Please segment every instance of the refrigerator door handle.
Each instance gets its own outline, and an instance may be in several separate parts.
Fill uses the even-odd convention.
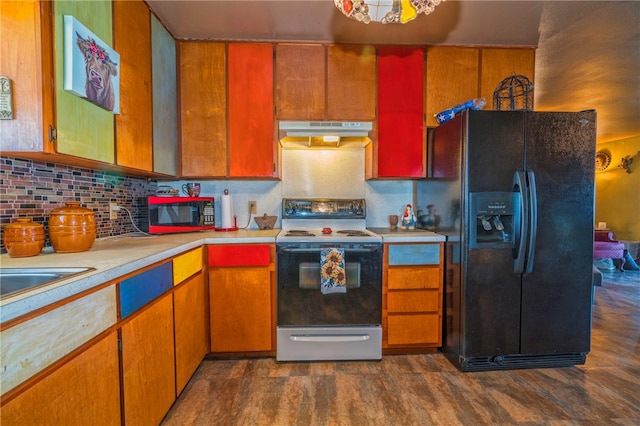
[[[529,170],[527,173],[527,186],[529,202],[528,219],[528,225],[529,231],[528,238],[528,245],[526,259],[526,267],[524,272],[528,274],[533,272],[535,252],[535,247],[537,231],[537,194],[535,178],[535,173]]]
[[[518,193],[520,204],[520,231],[517,237],[517,250],[514,261],[514,274],[520,274],[524,273],[525,267],[526,252],[528,236],[529,223],[528,222],[529,218],[528,209],[529,211],[528,198],[526,192],[527,190],[526,175],[524,171],[517,171],[514,173],[513,184],[513,192]]]

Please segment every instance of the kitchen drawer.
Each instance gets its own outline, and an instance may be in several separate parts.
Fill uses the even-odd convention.
[[[208,265],[215,267],[242,266],[267,266],[271,264],[270,245],[266,244],[234,244],[232,245],[208,245]]]
[[[0,357],[2,361],[2,395],[73,351],[116,323],[117,313],[115,284],[105,288],[68,303],[2,331],[0,335],[1,345]]]
[[[440,257],[441,244],[390,244],[388,247],[388,266],[401,265],[439,265],[441,260]]]
[[[387,277],[388,289],[438,289],[441,285],[441,269],[438,265],[431,267],[400,267],[388,268]]]
[[[196,273],[202,270],[202,248],[198,248],[178,256],[173,259],[173,286],[177,285]]]
[[[440,301],[441,293],[436,290],[418,290],[416,291],[390,291],[387,296],[387,310],[389,313],[396,312],[438,312],[441,304]]]
[[[387,341],[388,345],[431,344],[437,346],[441,345],[440,338],[440,316],[436,313],[431,314],[389,314],[387,321]]]
[[[173,285],[172,263],[168,262],[148,270],[125,280],[120,283],[120,300],[121,318],[125,318],[154,299],[171,289]]]

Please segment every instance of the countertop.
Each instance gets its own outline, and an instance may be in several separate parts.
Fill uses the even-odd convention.
[[[385,228],[369,228],[367,229],[383,237],[383,243],[402,242],[443,242],[447,239],[445,236],[434,232],[422,229],[404,230],[399,228],[395,229]]]
[[[144,268],[151,264],[162,261],[199,246],[211,244],[262,243],[273,244],[280,229],[271,230],[242,230],[227,232],[218,232],[212,231],[152,236],[121,236],[98,239],[89,251],[74,253],[56,253],[49,247],[36,257],[12,258],[6,254],[0,255],[0,267],[5,268],[89,267],[93,270],[20,293],[6,296],[0,299],[0,324],[30,312]],[[420,229],[408,230],[382,228],[368,228],[383,237],[383,242],[445,242],[446,236]]]
[[[113,280],[157,262],[165,260],[188,250],[207,244],[262,243],[273,243],[280,229],[271,230],[241,230],[229,232],[217,232],[213,231],[154,236],[114,237],[97,240],[89,251],[74,253],[56,253],[49,247],[38,256],[19,258],[13,258],[5,254],[0,256],[1,268],[70,267],[90,267],[95,269],[67,279],[63,279],[44,286],[34,288],[26,292],[6,296],[0,299],[0,322],[4,322],[104,283]]]

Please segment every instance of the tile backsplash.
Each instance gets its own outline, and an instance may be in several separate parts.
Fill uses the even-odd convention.
[[[52,209],[63,206],[67,201],[79,201],[82,206],[94,210],[98,238],[118,235],[135,231],[126,210],[121,210],[116,220],[109,220],[109,202],[114,202],[130,211],[134,219],[138,224],[136,198],[153,194],[158,186],[155,182],[149,182],[145,179],[125,176],[114,173],[10,157],[0,156],[0,224],[3,231],[5,225],[14,221],[18,218],[30,218],[34,221],[43,224],[47,234],[49,213]],[[4,238],[0,249],[4,254]],[[47,239],[46,246],[51,245]]]
[[[233,210],[240,228],[258,229],[248,210],[248,200],[257,201],[258,216],[265,213],[279,217],[275,227],[281,227],[281,198],[298,197],[364,198],[367,202],[366,227],[386,227],[390,214],[401,214],[406,203],[413,203],[417,210],[424,209],[427,204],[436,204],[444,226],[451,226],[453,221],[447,200],[451,198],[449,183],[433,181],[394,180],[364,181],[365,151],[337,150],[330,151],[294,150],[282,152],[282,180],[201,180],[201,196],[214,196],[218,201],[226,188],[233,197]],[[109,220],[109,202],[114,202],[130,211],[136,225],[143,223],[136,200],[155,193],[158,183],[119,174],[4,156],[0,156],[0,225],[4,226],[20,217],[26,217],[43,224],[47,232],[49,211],[69,201],[78,201],[95,212],[98,238],[124,234],[135,230],[126,211],[120,210],[117,220]],[[174,180],[159,183],[179,189],[186,180]],[[220,226],[220,206],[216,201],[216,226]],[[0,250],[5,252],[3,243]]]

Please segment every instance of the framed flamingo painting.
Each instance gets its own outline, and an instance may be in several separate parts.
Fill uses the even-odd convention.
[[[120,62],[120,55],[110,47],[72,16],[64,15],[64,89],[97,105],[113,113],[119,113]]]

